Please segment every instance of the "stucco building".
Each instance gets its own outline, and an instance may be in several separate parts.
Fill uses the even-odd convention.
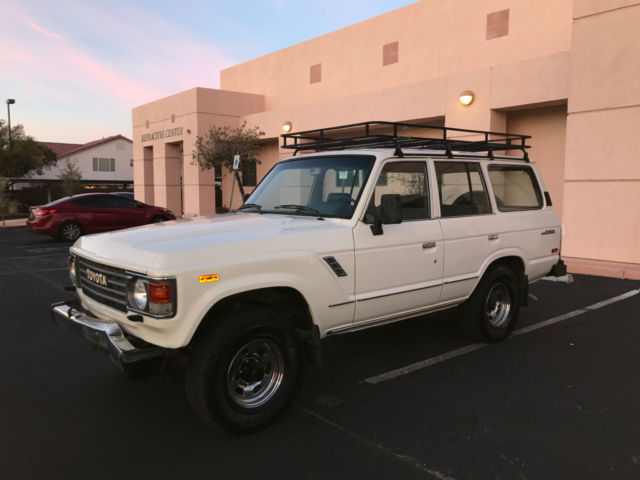
[[[373,120],[401,121],[532,135],[530,155],[539,164],[564,226],[563,253],[572,271],[640,279],[640,163],[637,158],[640,146],[640,2],[627,0],[423,0],[388,13],[221,71],[219,89],[195,88],[134,108],[132,117],[135,194],[138,199],[193,216],[215,212],[214,176],[212,171],[202,171],[191,157],[195,141],[214,125],[239,126],[243,121],[266,132],[257,172],[259,180],[277,160],[290,155],[279,142],[282,125],[289,121],[295,131]],[[223,203],[229,204],[231,175],[223,175]],[[458,98],[463,91],[473,91],[474,101],[465,107]],[[241,202],[237,196],[232,202],[236,208]]]

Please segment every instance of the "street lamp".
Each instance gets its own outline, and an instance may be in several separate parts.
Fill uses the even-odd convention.
[[[6,99],[7,108],[8,114],[8,122],[9,142],[9,149],[10,151],[12,147],[11,132],[10,110],[10,105],[15,103],[15,99]]]

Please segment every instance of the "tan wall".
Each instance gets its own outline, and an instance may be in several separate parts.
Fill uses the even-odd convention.
[[[567,113],[566,106],[511,111],[507,113],[507,131],[511,133],[531,135],[530,143],[532,148],[528,150],[529,155],[538,166],[552,199],[554,208],[562,219],[563,212],[565,155],[564,149],[566,136],[566,121]]]
[[[544,57],[570,50],[572,0],[423,0],[388,13],[236,66],[221,71],[221,87],[225,89],[262,94],[266,96],[265,110],[280,109],[343,97],[349,97],[432,79],[458,75],[522,61]],[[486,41],[487,14],[504,9],[510,9],[509,35]],[[383,44],[399,41],[399,63],[382,66],[382,54]],[[322,63],[322,82],[310,84],[310,65]]]
[[[579,271],[587,265],[595,272],[593,260],[610,262],[607,268],[619,276],[640,276],[640,164],[637,160],[640,149],[640,45],[640,2],[605,0],[576,0],[571,73],[571,94],[568,107],[565,177],[565,211],[566,235],[563,250]],[[628,264],[637,265],[631,269]],[[580,259],[590,259],[586,263]]]

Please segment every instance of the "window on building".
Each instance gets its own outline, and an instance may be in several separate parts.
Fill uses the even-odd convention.
[[[439,192],[442,217],[450,217],[481,214],[488,214],[491,210],[488,196],[479,164],[473,163],[449,162],[436,162],[435,165]]]
[[[255,159],[254,161],[249,161],[241,162],[240,170],[242,175],[242,181],[244,186],[252,187],[257,185],[257,167]]]
[[[323,64],[320,63],[313,65],[311,65],[310,70],[310,83],[312,84],[321,82],[322,76],[321,65]]]
[[[383,59],[382,63],[384,67],[385,66],[392,64],[398,63],[399,59],[399,41],[394,42],[383,45]]]
[[[486,40],[507,36],[509,32],[509,9],[507,9],[487,14],[486,35]]]
[[[115,158],[101,158],[93,157],[93,171],[106,172],[115,172]]]
[[[537,209],[542,208],[542,195],[532,170],[526,167],[489,166],[489,177],[495,196],[497,206],[500,211],[511,211]]]

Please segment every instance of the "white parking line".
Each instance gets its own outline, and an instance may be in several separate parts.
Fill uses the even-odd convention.
[[[491,345],[484,343],[477,343],[440,355],[385,373],[365,379],[365,383],[376,384],[394,379],[421,369],[423,369],[480,349]],[[625,293],[577,310],[519,329],[513,332],[513,336],[522,335],[560,322],[603,307],[629,298],[639,294],[640,289],[636,289]]]

